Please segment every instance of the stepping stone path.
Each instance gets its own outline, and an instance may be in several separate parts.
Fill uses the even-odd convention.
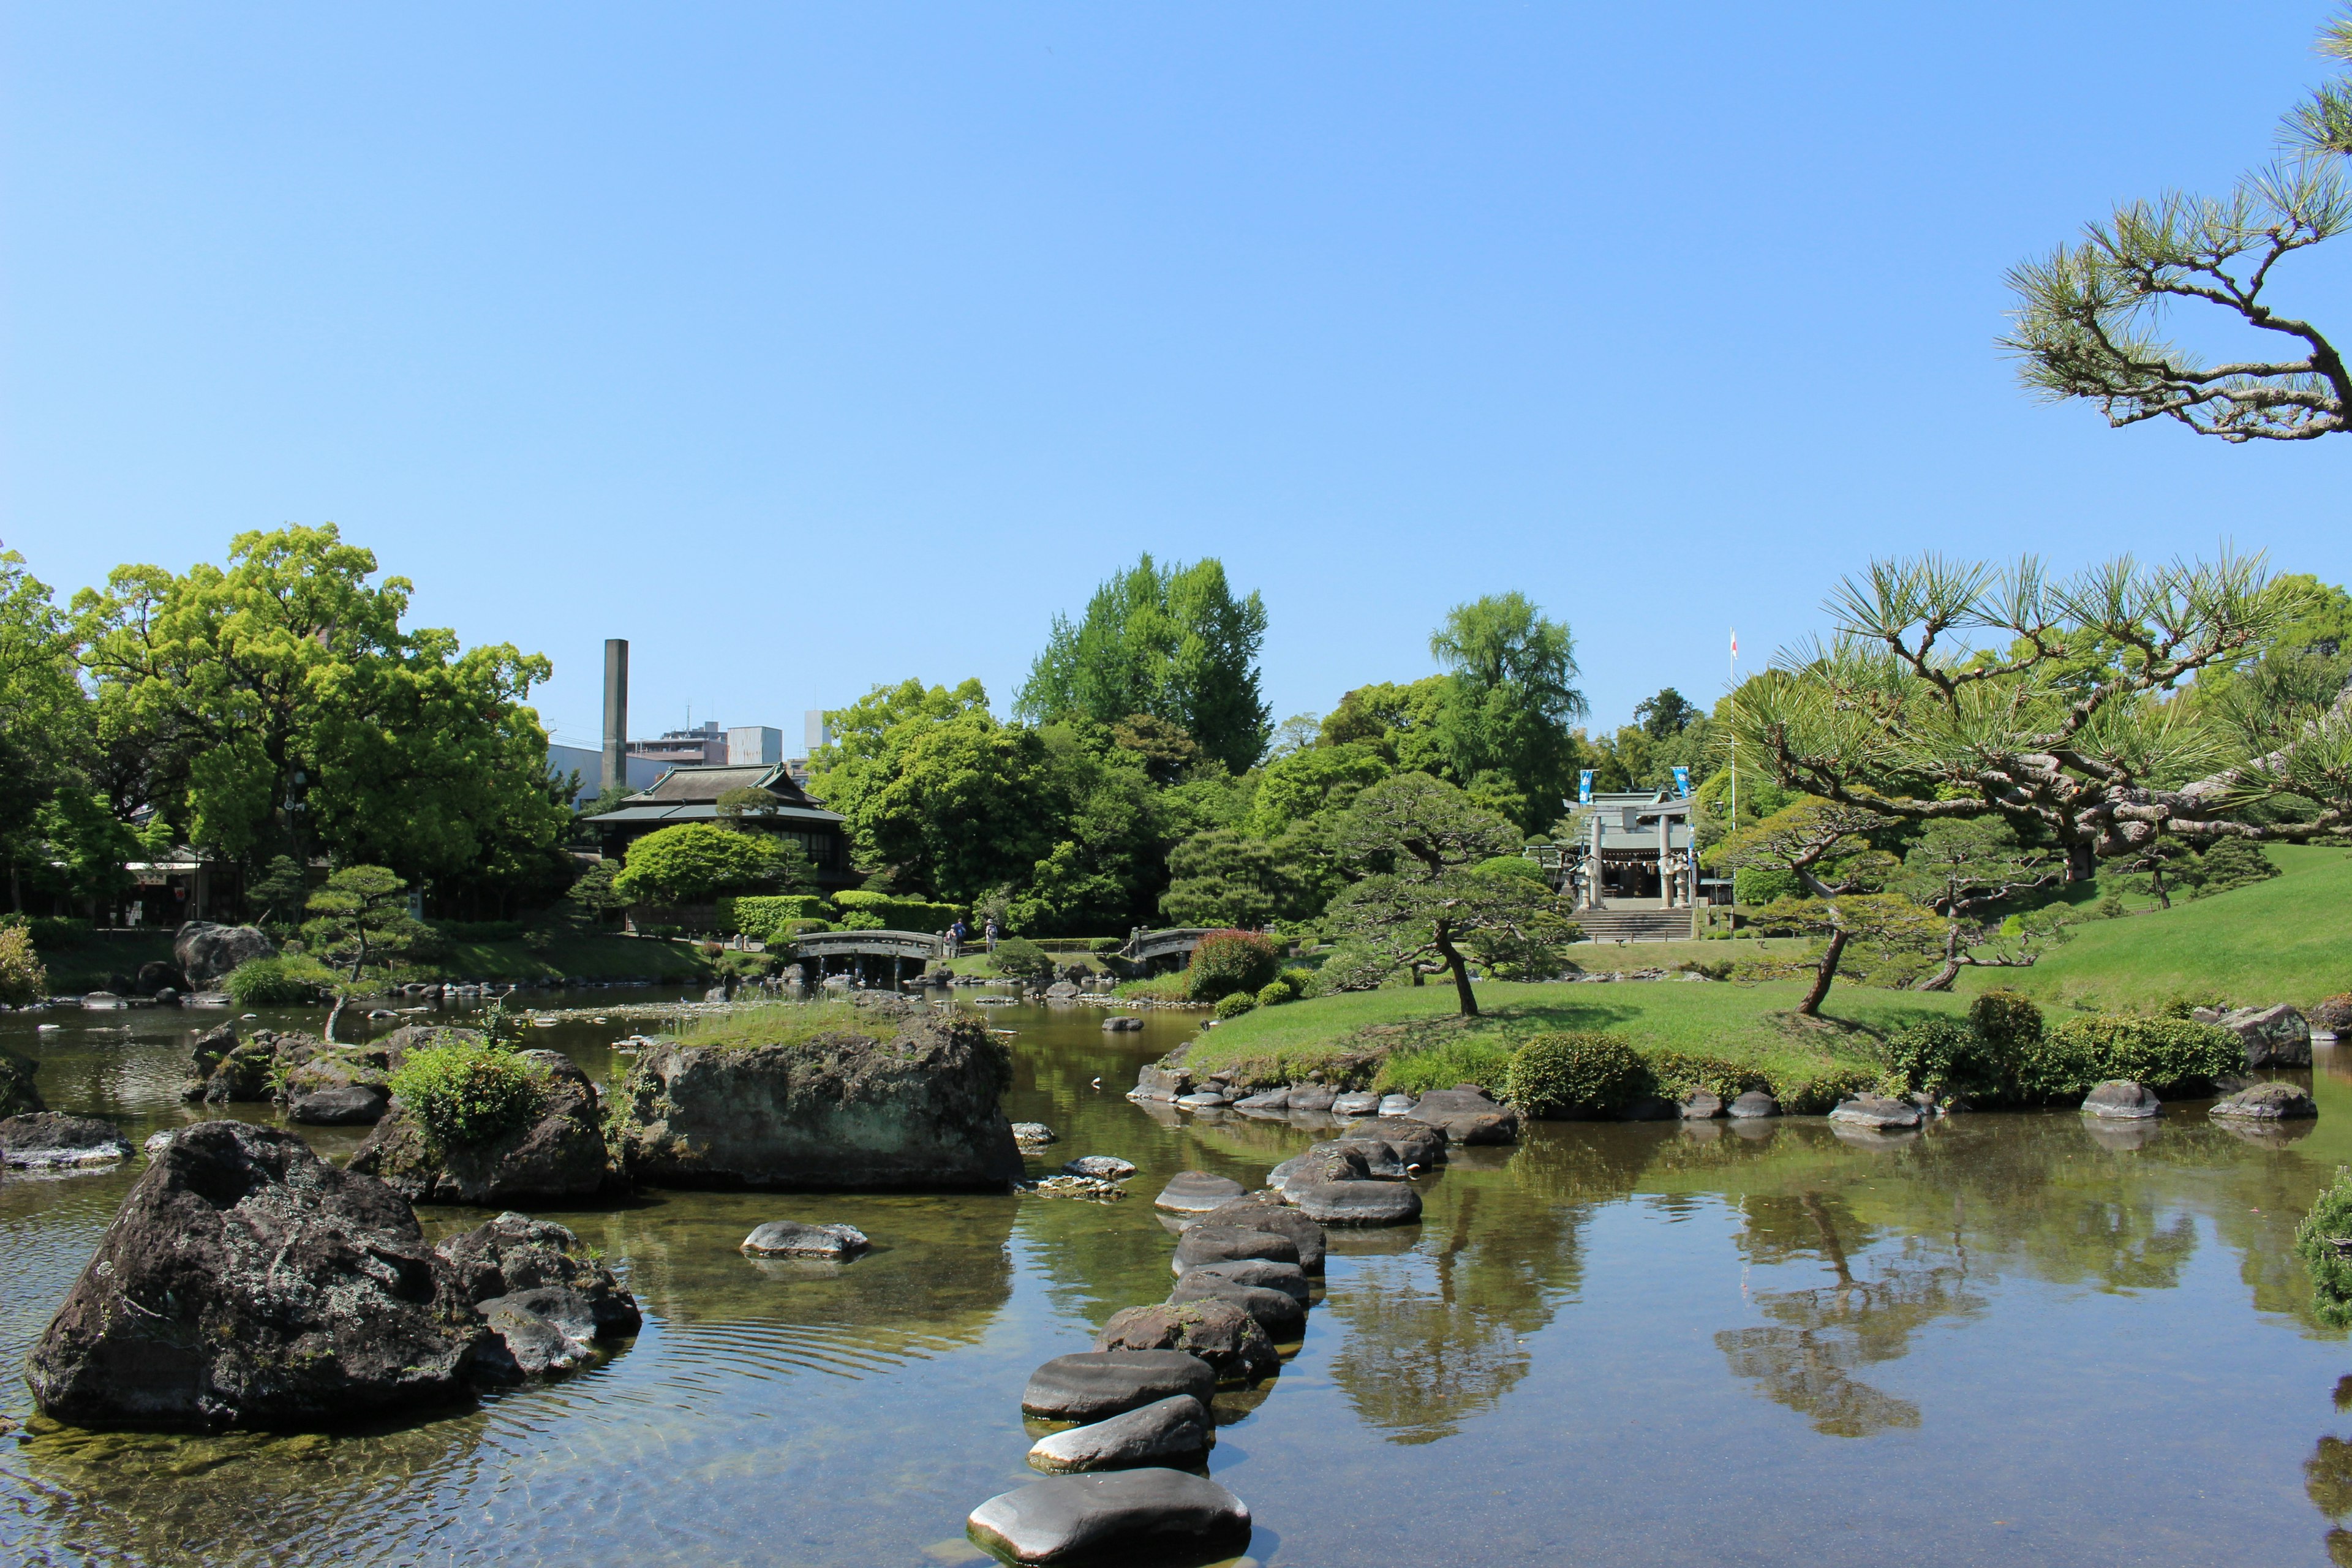
[[[1258,1258],[1242,1258],[1198,1265],[1184,1270],[1178,1278],[1196,1282],[1215,1281],[1279,1290],[1295,1298],[1304,1307],[1308,1301],[1312,1290],[1304,1270],[1297,1263]]]
[[[2160,1103],[2158,1097],[2145,1086],[2131,1080],[2108,1080],[2096,1086],[2082,1103],[2081,1110],[2084,1114],[2101,1119],[2138,1121],[2156,1118],[2160,1112]]]
[[[740,1245],[740,1250],[752,1257],[800,1257],[838,1260],[854,1257],[870,1247],[870,1240],[863,1232],[845,1224],[809,1225],[797,1222],[779,1221],[759,1225]]]
[[[1246,1545],[1250,1531],[1250,1510],[1232,1492],[1212,1481],[1174,1469],[1147,1468],[1045,1479],[988,1500],[970,1514],[967,1531],[977,1543],[1019,1564],[1055,1564],[1085,1557],[1102,1560],[1188,1548],[1204,1555],[1228,1546],[1236,1554]]]
[[[1055,1358],[1036,1369],[1023,1394],[1022,1405],[1025,1414],[1055,1419],[1093,1422],[1179,1394],[1189,1394],[1206,1405],[1213,1394],[1217,1377],[1208,1363],[1194,1356],[1176,1351],[1084,1352]]]
[[[1422,1096],[1404,1115],[1440,1129],[1450,1143],[1468,1145],[1513,1143],[1517,1141],[1519,1120],[1517,1112],[1497,1104],[1474,1086],[1465,1084],[1449,1090],[1433,1090]]]
[[[1155,1207],[1176,1214],[1207,1213],[1243,1194],[1244,1189],[1239,1183],[1232,1179],[1197,1171],[1187,1171],[1173,1177],[1155,1200]]]
[[[1351,1140],[1375,1139],[1388,1144],[1402,1163],[1429,1169],[1446,1163],[1446,1134],[1427,1123],[1403,1118],[1383,1116],[1356,1122],[1345,1129],[1342,1137]]]
[[[1311,1182],[1286,1193],[1301,1214],[1326,1226],[1385,1226],[1407,1223],[1419,1218],[1423,1206],[1419,1193],[1407,1183],[1370,1181]]]
[[[1246,1197],[1207,1214],[1189,1237],[1202,1228],[1229,1226],[1268,1231],[1288,1238],[1297,1247],[1299,1265],[1309,1275],[1322,1274],[1325,1267],[1326,1239],[1323,1227],[1295,1209],[1275,1203]]]
[[[1134,1175],[1139,1168],[1130,1162],[1113,1156],[1087,1155],[1066,1162],[1062,1168],[1065,1173],[1107,1181],[1122,1181]]]
[[[1294,1341],[1301,1337],[1307,1310],[1304,1303],[1286,1291],[1216,1278],[1212,1269],[1196,1269],[1180,1279],[1168,1299],[1171,1305],[1208,1300],[1226,1301],[1245,1310],[1271,1338],[1278,1342]]]
[[[1221,1263],[1260,1260],[1298,1265],[1301,1261],[1297,1242],[1289,1236],[1274,1230],[1236,1225],[1213,1225],[1204,1222],[1188,1229],[1180,1240],[1171,1268],[1180,1277],[1194,1268]]]
[[[1038,1440],[1028,1452],[1028,1462],[1034,1468],[1055,1473],[1120,1469],[1190,1458],[1204,1451],[1213,1440],[1213,1426],[1206,1406],[1191,1395],[1175,1395],[1095,1424],[1072,1428]]]
[[[1272,1341],[1247,1312],[1229,1301],[1205,1300],[1177,1304],[1165,1303],[1129,1308],[1114,1314],[1096,1339],[1096,1349],[1103,1352],[1163,1350],[1184,1352],[1209,1363],[1221,1382],[1245,1383],[1275,1374],[1280,1363]]]
[[[2309,1094],[2295,1085],[2283,1082],[2265,1082],[2247,1088],[2221,1100],[2211,1107],[2209,1115],[2228,1120],[2270,1121],[2315,1117],[2318,1110]]]

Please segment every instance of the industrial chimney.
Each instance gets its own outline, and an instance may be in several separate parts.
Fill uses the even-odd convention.
[[[628,644],[625,639],[611,638],[605,641],[603,758],[601,787],[604,792],[625,787],[626,781],[628,660]]]

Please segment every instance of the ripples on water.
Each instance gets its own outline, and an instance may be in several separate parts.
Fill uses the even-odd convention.
[[[1254,1506],[1257,1561],[1307,1568],[1391,1562],[2323,1563],[2352,1557],[2352,1415],[2343,1336],[2315,1326],[2291,1232],[2313,1193],[2352,1152],[2352,1088],[2323,1063],[2318,1128],[2282,1138],[2232,1135],[2180,1106],[2154,1129],[2090,1130],[2071,1113],[1965,1116],[1908,1142],[1843,1140],[1823,1123],[1542,1127],[1519,1149],[1468,1151],[1428,1183],[1421,1226],[1335,1237],[1327,1298],[1280,1380],[1218,1404],[1224,1425],[1211,1468]],[[994,1197],[652,1194],[613,1210],[551,1211],[625,1267],[648,1316],[643,1336],[590,1372],[428,1422],[330,1436],[84,1435],[39,1423],[19,1382],[0,1392],[0,1413],[29,1426],[0,1445],[0,1560],[47,1564],[920,1564],[966,1561],[961,1520],[976,1501],[1028,1478],[1018,1390],[1038,1360],[1084,1346],[1110,1311],[1165,1295],[1171,1237],[1147,1200],[1175,1170],[1205,1167],[1252,1182],[1317,1133],[1230,1113],[1193,1118],[1122,1100],[1135,1069],[1192,1030],[1191,1016],[1154,1016],[1145,1035],[1101,1036],[1093,1010],[991,1009],[991,1024],[1019,1029],[1010,1113],[1064,1131],[1041,1170],[1079,1152],[1120,1153],[1143,1167],[1123,1205]],[[175,1096],[194,1015],[138,1012],[34,1038],[27,1019],[0,1019],[0,1044],[37,1056],[52,1105],[117,1117],[135,1138],[187,1119]],[[110,1174],[0,1183],[0,1359],[18,1367],[140,1167]],[[748,1261],[733,1248],[756,1222],[845,1219],[877,1238],[875,1253],[847,1266]],[[602,1079],[626,1066],[604,1048],[625,1026],[541,1030]],[[323,1152],[347,1154],[356,1132],[309,1129]],[[436,1237],[483,1216],[425,1210]]]

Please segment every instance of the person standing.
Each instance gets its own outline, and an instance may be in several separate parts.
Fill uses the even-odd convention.
[[[987,920],[984,926],[984,941],[987,952],[992,957],[996,950],[999,933],[997,921],[992,914]]]

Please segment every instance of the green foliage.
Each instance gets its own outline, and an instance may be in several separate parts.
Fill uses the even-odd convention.
[[[309,889],[306,868],[289,855],[274,856],[261,874],[248,882],[245,891],[247,904],[257,920],[275,924],[292,925],[302,911]]]
[[[832,901],[846,915],[843,922],[847,929],[890,929],[929,933],[943,931],[969,913],[963,906],[865,890],[845,890],[835,895]],[[856,922],[861,916],[874,917],[876,923],[871,927]]]
[[[1491,1037],[1458,1037],[1390,1056],[1382,1061],[1370,1087],[1380,1093],[1420,1094],[1468,1083],[1477,1084],[1497,1097],[1503,1095],[1513,1048],[1507,1041]]]
[[[1370,743],[1351,742],[1307,747],[1268,763],[1260,773],[1248,826],[1252,835],[1269,841],[1329,810],[1344,810],[1361,790],[1380,782],[1394,770],[1394,763]]]
[[[1033,982],[1045,979],[1055,971],[1054,959],[1033,942],[1020,937],[1000,939],[992,957],[993,965],[1000,973],[1019,980]]]
[[[630,844],[624,868],[613,885],[615,894],[632,903],[691,904],[712,900],[721,895],[774,889],[793,871],[793,856],[806,862],[797,847],[770,835],[701,823],[687,823],[657,830]]]
[[[2012,990],[1996,988],[1984,992],[1971,1001],[1968,1010],[1968,1021],[1997,1061],[2020,1061],[2040,1046],[2046,1029],[2043,1009],[2032,998]]]
[[[1021,715],[1040,721],[1083,720],[1108,727],[1143,714],[1180,729],[1203,753],[1237,773],[1259,761],[1270,731],[1271,714],[1261,697],[1257,662],[1267,622],[1259,595],[1234,599],[1222,564],[1213,558],[1162,569],[1146,553],[1135,567],[1101,584],[1076,625],[1059,616],[1014,705]]]
[[[1276,977],[1281,958],[1273,942],[1260,934],[1238,930],[1223,930],[1205,934],[1192,952],[1187,970],[1187,994],[1194,1002],[1213,1002],[1237,992],[1253,995]]]
[[[1220,1019],[1228,1019],[1239,1016],[1253,1010],[1258,1004],[1249,992],[1237,990],[1228,994],[1218,1000],[1213,1010],[1214,1016]]]
[[[2228,1009],[2231,1005],[2230,999],[2223,994],[2210,987],[2197,987],[2176,991],[2168,994],[2156,1008],[2158,1016],[2174,1019],[2188,1019],[2198,1010],[2209,1008]]]
[[[1432,653],[1449,672],[1450,687],[1436,727],[1449,775],[1486,805],[1509,817],[1525,832],[1538,832],[1551,817],[1571,784],[1579,755],[1570,725],[1588,710],[1585,699],[1573,684],[1579,674],[1572,636],[1565,624],[1548,620],[1525,595],[1512,592],[1455,605],[1431,640]]]
[[[2100,1081],[2131,1079],[2165,1096],[2209,1091],[2216,1079],[2244,1071],[2243,1047],[2234,1036],[2216,1026],[2128,1015],[2095,1015],[2072,1017],[2047,1033],[2037,1048],[2014,1068],[2017,1097],[2033,1104],[2079,1100]]]
[[[832,900],[821,895],[806,894],[727,897],[717,900],[717,916],[721,928],[732,930],[761,942],[775,940],[789,925],[814,921],[823,922],[835,911]]]
[[[1299,994],[1295,987],[1280,976],[1260,989],[1255,995],[1255,1005],[1279,1005],[1297,1000]]]
[[[240,964],[223,980],[222,988],[242,1006],[292,1005],[311,1003],[335,984],[336,976],[314,959],[300,955],[254,958]]]
[[[1513,1054],[1506,1077],[1506,1092],[1510,1101],[1527,1114],[1534,1117],[1609,1116],[1653,1089],[1654,1080],[1650,1066],[1629,1042],[1611,1035],[1583,1032],[1549,1032],[1531,1037]]]
[[[323,887],[310,896],[306,906],[313,917],[302,926],[302,938],[309,949],[334,965],[350,965],[350,977],[355,981],[370,960],[386,963],[433,934],[407,912],[408,884],[385,867],[362,865],[343,868],[331,873]]]
[[[443,1149],[467,1149],[487,1143],[528,1123],[538,1113],[541,1086],[528,1063],[505,1045],[458,1042],[414,1050],[389,1077],[389,1088],[432,1143]]]
[[[1706,1054],[1666,1049],[1654,1052],[1649,1059],[1660,1093],[1680,1101],[1703,1089],[1727,1100],[1751,1089],[1775,1090],[1770,1079],[1749,1068]]]
[[[25,923],[12,922],[0,925],[0,1004],[22,1007],[40,999],[47,994],[47,971],[35,951],[31,931]]]
[[[1493,857],[1480,863],[1475,868],[1482,873],[1517,877],[1549,886],[1544,869],[1533,859],[1520,853]]]
[[[1185,971],[1180,970],[1122,983],[1116,989],[1116,994],[1123,998],[1181,1003],[1189,998],[1189,976]],[[1000,942],[1000,954],[1003,944]]]
[[[2295,1251],[2304,1259],[2314,1286],[2315,1313],[2321,1322],[2335,1328],[2352,1328],[2352,1171],[2339,1166],[2335,1180],[2322,1191],[2296,1232]]]
[[[1895,1033],[1886,1042],[1885,1059],[1888,1075],[1904,1093],[1955,1093],[1987,1098],[1999,1094],[2004,1086],[2006,1061],[1991,1053],[1976,1029],[1956,1019],[1924,1019]]]

